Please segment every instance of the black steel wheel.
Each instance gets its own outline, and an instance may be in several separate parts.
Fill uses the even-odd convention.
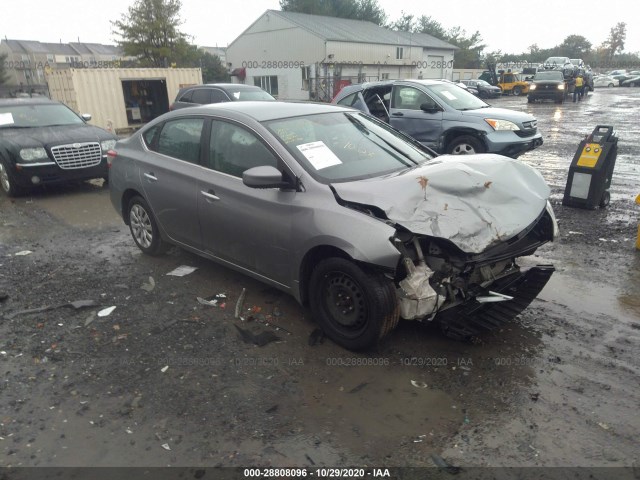
[[[602,197],[599,204],[600,208],[605,208],[609,205],[610,201],[610,192],[607,190],[606,189],[603,193]]]
[[[447,153],[457,155],[470,154],[485,153],[485,148],[481,141],[470,135],[463,135],[453,139],[446,149]]]
[[[158,255],[165,252],[168,246],[162,239],[156,221],[148,204],[141,196],[135,196],[129,201],[128,210],[128,221],[131,234],[136,244],[145,254],[152,255]]]
[[[7,196],[12,197],[16,197],[22,195],[26,193],[26,189],[16,184],[15,178],[11,170],[11,168],[6,161],[0,159],[0,188],[5,192]]]
[[[335,257],[321,260],[313,270],[309,284],[310,305],[315,319],[326,335],[338,344],[350,350],[359,350],[372,347],[396,326],[399,318],[399,311],[393,283],[380,274],[366,272],[350,260]]]

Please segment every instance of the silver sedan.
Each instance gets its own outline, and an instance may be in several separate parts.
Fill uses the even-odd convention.
[[[348,349],[370,348],[395,327],[399,319],[437,322],[451,337],[467,337],[512,319],[536,297],[554,270],[549,265],[521,269],[516,261],[554,238],[558,228],[548,200],[549,189],[539,173],[521,162],[494,154],[438,157],[433,151],[367,114],[339,106],[266,102],[239,102],[183,109],[163,115],[132,136],[120,142],[109,152],[111,201],[131,231],[135,243],[144,252],[155,256],[174,244],[232,268],[293,295],[301,303],[309,307],[314,318],[327,336]]]

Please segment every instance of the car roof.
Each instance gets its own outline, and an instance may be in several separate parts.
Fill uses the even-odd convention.
[[[43,96],[33,97],[9,98],[0,98],[0,106],[3,107],[9,106],[32,105],[60,104],[60,102],[55,101]]]
[[[238,113],[251,117],[259,122],[284,118],[307,115],[336,112],[353,112],[353,109],[330,104],[306,102],[283,102],[246,101],[242,102],[226,102],[185,108],[175,111],[181,114],[192,114],[196,113],[201,114],[214,114],[219,113],[223,114]]]
[[[184,90],[195,88],[211,87],[215,87],[223,89],[246,90],[261,90],[261,88],[257,86],[243,84],[225,83],[206,83],[208,84],[192,85],[188,87],[184,87]]]
[[[436,79],[401,79],[399,80],[388,80],[362,83],[345,86],[343,89],[344,92],[353,92],[380,87],[388,86],[392,86],[397,83],[407,84],[432,85],[439,85],[448,83],[451,84],[455,84],[455,82]]]

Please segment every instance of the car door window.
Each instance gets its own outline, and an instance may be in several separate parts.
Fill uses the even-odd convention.
[[[183,118],[181,119],[165,122],[159,137],[157,151],[162,154],[192,163],[199,163],[201,136],[205,119],[199,118]]]
[[[222,91],[218,89],[212,89],[211,92],[211,103],[217,103],[230,101],[226,94]]]
[[[437,106],[436,102],[424,92],[413,87],[405,86],[397,86],[393,88],[392,104],[392,108],[400,109],[421,110],[421,105],[426,104],[431,108],[436,108]]]
[[[211,100],[211,89],[202,88],[200,89],[193,90],[192,103],[201,104],[206,104],[211,103],[210,98]]]
[[[192,101],[193,90],[189,90],[183,94],[180,98],[179,101],[184,102],[191,103]]]
[[[213,120],[211,126],[209,153],[206,166],[217,171],[238,177],[242,177],[242,173],[249,168],[267,165],[278,167],[278,162],[276,157],[256,135],[248,130],[235,124],[217,120]]]

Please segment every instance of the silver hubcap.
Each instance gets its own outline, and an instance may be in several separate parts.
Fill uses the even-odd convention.
[[[4,164],[0,163],[0,185],[1,183],[3,189],[8,193],[10,191],[11,187],[8,174],[4,165]]]
[[[458,145],[452,150],[452,154],[458,155],[463,154],[474,154],[476,153],[474,149],[471,145],[464,143]]]
[[[153,240],[153,230],[150,217],[144,208],[140,204],[135,204],[130,211],[130,224],[132,233],[137,243],[145,248],[149,248]]]

